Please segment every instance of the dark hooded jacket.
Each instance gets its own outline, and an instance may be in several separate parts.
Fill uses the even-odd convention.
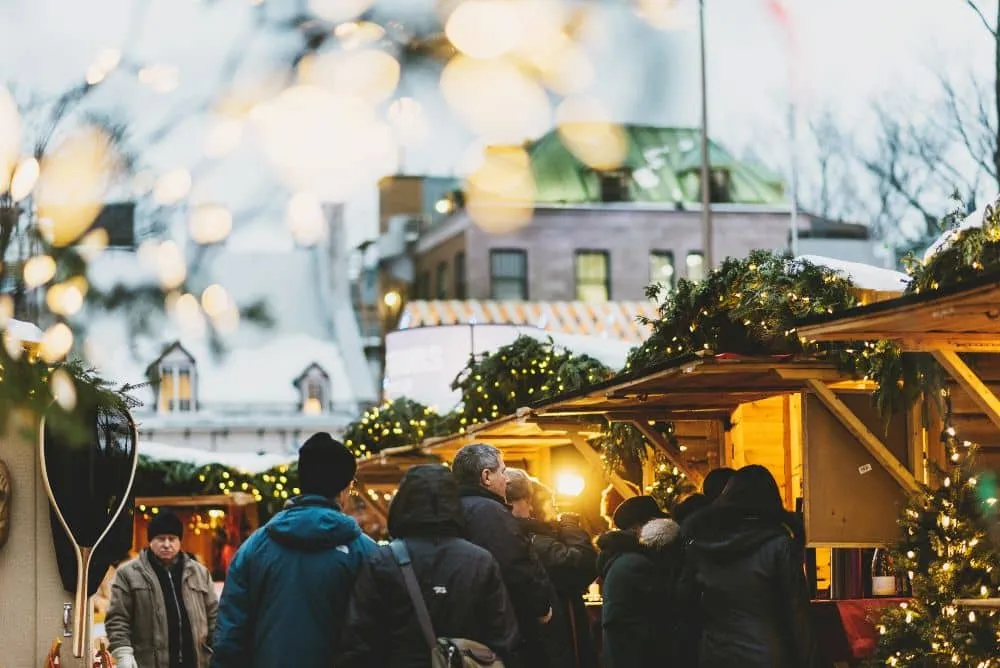
[[[693,644],[684,650],[691,664],[703,668],[743,667],[748,668],[808,668],[819,665],[810,629],[808,589],[803,570],[801,539],[787,513],[760,514],[725,505],[714,505],[685,522],[685,564],[679,587],[681,603],[693,613],[686,618],[690,625],[686,634]]]
[[[604,664],[606,668],[628,668],[650,665],[663,665],[664,657],[675,656],[677,613],[676,585],[681,567],[680,534],[678,525],[670,519],[654,519],[646,523],[639,531],[609,531],[598,539],[599,554],[598,567],[601,574],[603,599],[602,616]]]
[[[241,546],[231,564],[220,600],[212,668],[269,668],[291,665],[301,668],[327,668],[336,656],[349,598],[357,574],[366,558],[376,547],[374,541],[363,535],[356,522],[325,497],[309,495],[296,498]]]
[[[544,567],[532,549],[529,539],[501,497],[480,486],[462,485],[460,489],[461,505],[465,522],[465,535],[472,542],[489,551],[498,563],[515,611],[522,634],[531,635],[537,631],[538,620],[546,615],[553,607],[553,591]]]
[[[558,613],[550,624],[552,632],[547,637],[549,648],[550,664],[573,666],[579,668],[596,668],[598,662],[586,609],[582,596],[597,577],[597,552],[588,533],[575,521],[546,522],[534,519],[519,519],[522,527],[530,538],[532,547],[544,566],[560,603]]]
[[[487,645],[508,662],[519,641],[513,608],[502,580],[499,566],[489,552],[459,537],[464,523],[456,484],[450,470],[438,464],[412,467],[405,476],[389,511],[388,526],[392,538],[404,540],[437,636],[471,639]],[[430,653],[406,589],[402,572],[389,547],[383,545],[372,555],[359,576],[350,604],[340,657],[332,664],[342,668],[430,668]]]

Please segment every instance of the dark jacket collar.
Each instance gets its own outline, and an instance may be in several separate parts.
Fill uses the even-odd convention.
[[[648,551],[640,544],[638,536],[633,532],[628,531],[612,530],[601,535],[597,540],[597,546],[600,551],[597,564],[598,572],[605,578],[608,571],[616,559],[624,554],[633,553],[648,555]]]
[[[507,507],[505,499],[480,485],[459,485],[459,494],[461,498],[474,497],[479,497],[489,499],[497,502]]]
[[[799,523],[794,515],[783,510],[766,512],[722,505],[713,505],[694,515],[685,522],[683,531],[692,548],[704,555],[719,559],[733,558],[753,551],[763,544],[780,537],[790,538],[797,546],[804,541]]]

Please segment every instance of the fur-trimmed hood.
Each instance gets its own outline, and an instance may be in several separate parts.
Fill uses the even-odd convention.
[[[639,544],[655,551],[661,551],[674,544],[679,540],[681,533],[680,525],[674,520],[667,518],[657,518],[649,521],[642,527],[639,533]]]

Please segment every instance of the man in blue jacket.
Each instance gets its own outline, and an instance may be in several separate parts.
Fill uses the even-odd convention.
[[[254,533],[239,549],[230,566],[219,607],[212,668],[273,668],[290,665],[300,668],[328,667],[336,655],[353,583],[362,564],[377,545],[362,533],[355,520],[342,512],[337,500],[348,493],[357,468],[352,452],[325,432],[310,437],[299,451],[298,466],[302,495],[295,497],[263,527]]]

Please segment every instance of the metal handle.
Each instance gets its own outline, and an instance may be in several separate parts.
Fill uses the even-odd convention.
[[[63,605],[63,615],[62,619],[63,627],[63,637],[66,638],[72,637],[72,625],[73,619],[72,615],[73,603],[69,602],[65,602]]]

